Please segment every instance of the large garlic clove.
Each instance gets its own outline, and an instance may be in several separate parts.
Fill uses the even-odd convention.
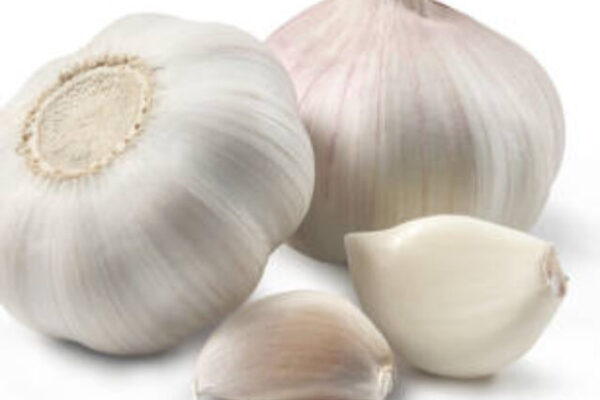
[[[493,374],[522,356],[536,341],[554,314],[566,293],[566,279],[560,268],[553,247],[549,244],[520,232],[467,217],[451,216],[437,216],[413,221],[387,231],[347,235],[346,242],[352,278],[364,309],[404,358],[413,365],[428,372],[445,376],[469,378]]]
[[[25,323],[47,334],[72,340],[103,352],[122,354],[148,353],[164,349],[239,306],[256,287],[271,252],[295,231],[309,206],[314,180],[314,161],[310,141],[297,114],[294,89],[283,67],[259,41],[236,29],[220,25],[195,23],[157,15],[130,16],[111,25],[81,51],[43,67],[5,109],[0,127],[0,302]]]
[[[294,246],[316,257],[330,261],[345,261],[343,238],[346,233],[386,229],[413,218],[444,213],[470,215],[522,229],[529,229],[538,218],[560,165],[564,149],[564,122],[559,98],[546,73],[533,58],[516,45],[455,10],[431,0],[326,0],[285,25],[269,38],[268,43],[289,70],[298,91],[301,115],[309,131],[316,154],[317,178],[315,193],[308,216],[293,239]]]
[[[197,363],[195,387],[197,399],[258,400],[314,400],[333,399],[356,400],[382,400],[391,392],[395,376],[394,357],[385,339],[368,319],[354,306],[342,298],[319,292],[300,291],[271,296],[254,303],[237,312],[214,333],[202,350]]]

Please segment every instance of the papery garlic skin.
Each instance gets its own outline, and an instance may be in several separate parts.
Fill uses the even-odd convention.
[[[281,28],[269,38],[268,43],[290,72],[298,93],[301,115],[309,131],[316,154],[317,178],[314,198],[308,216],[292,241],[296,247],[319,259],[337,262],[345,260],[343,237],[347,233],[385,229],[418,217],[439,214],[470,215],[521,229],[529,229],[537,220],[560,166],[564,150],[564,120],[559,98],[546,73],[533,58],[517,46],[466,16],[439,3],[428,0],[327,0],[313,7]]]
[[[344,299],[330,294],[307,291],[297,291],[271,296],[251,304],[237,312],[215,331],[200,353],[196,367],[195,390],[197,399],[259,400],[312,400],[333,399],[356,400],[382,400],[388,396],[393,388],[395,376],[394,356],[385,339],[360,310]]]
[[[561,270],[552,245],[520,232],[471,218],[458,216],[437,216],[412,221],[386,231],[347,235],[346,244],[353,282],[365,310],[404,360],[423,370],[438,375],[461,378],[474,378],[496,373],[520,357],[533,346],[561,303],[566,293],[567,279]]]
[[[309,138],[298,117],[293,86],[282,66],[259,41],[236,29],[216,24],[195,23],[159,15],[137,15],[124,18],[106,29],[81,51],[43,67],[4,110],[0,134],[0,302],[24,323],[46,334],[75,341],[98,351],[117,354],[143,354],[163,350],[237,307],[250,295],[261,277],[270,253],[294,232],[308,209],[314,181],[314,160]]]

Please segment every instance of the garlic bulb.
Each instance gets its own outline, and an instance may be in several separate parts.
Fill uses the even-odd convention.
[[[346,242],[353,281],[364,308],[405,360],[417,367],[431,373],[453,377],[470,378],[493,374],[520,357],[535,343],[566,294],[566,278],[560,268],[553,247],[549,244],[520,232],[467,217],[439,216],[413,221],[387,231],[347,235]]]
[[[196,368],[195,391],[198,399],[256,400],[314,400],[333,399],[356,400],[383,400],[392,390],[395,376],[394,357],[385,339],[367,318],[354,306],[342,298],[319,292],[300,291],[275,295],[256,302],[237,312],[217,330],[202,349]]]
[[[82,50],[43,67],[5,110],[0,132],[0,302],[20,320],[49,335],[72,340],[99,351],[120,354],[135,354],[161,351],[241,304],[256,287],[270,253],[294,232],[309,206],[314,181],[314,161],[309,139],[297,114],[294,89],[283,67],[258,40],[234,28],[213,24],[198,24],[155,14],[126,17],[107,28]]]
[[[432,0],[327,0],[309,10],[274,33],[267,42],[289,70],[298,92],[301,115],[311,136],[316,155],[317,175],[315,193],[309,214],[293,240],[296,247],[320,259],[339,262],[345,259],[343,238],[346,233],[384,229],[414,218],[438,214],[470,215],[522,229],[530,228],[536,221],[558,171],[564,149],[564,122],[560,103],[552,84],[538,63],[520,48],[464,15]]]

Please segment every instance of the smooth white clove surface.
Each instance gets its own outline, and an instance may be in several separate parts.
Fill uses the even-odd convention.
[[[523,233],[468,217],[454,216],[437,216],[412,221],[387,231],[351,234],[346,237],[346,245],[353,282],[365,310],[404,360],[425,371],[444,376],[463,378],[472,378],[494,374],[519,358],[533,346],[555,313],[567,292],[567,280],[560,267],[552,245]]]

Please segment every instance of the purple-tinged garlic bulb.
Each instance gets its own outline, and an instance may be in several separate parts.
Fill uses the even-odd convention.
[[[317,258],[332,261],[344,261],[343,237],[348,232],[383,229],[417,217],[441,213],[466,214],[526,230],[535,223],[545,203],[560,166],[564,148],[564,124],[560,101],[548,76],[536,61],[518,46],[457,11],[430,0],[327,0],[310,9],[274,33],[267,42],[290,72],[298,93],[301,115],[309,131],[316,152],[317,178],[315,193],[309,213],[293,241],[295,246]]]

